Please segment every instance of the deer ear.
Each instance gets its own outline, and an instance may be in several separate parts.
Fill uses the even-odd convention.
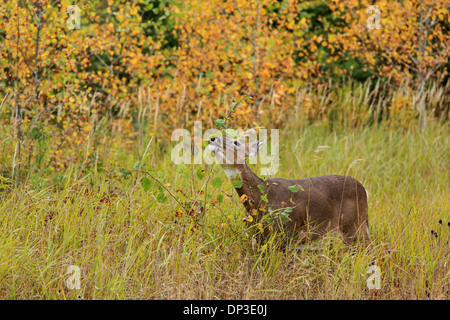
[[[260,141],[256,142],[253,142],[249,144],[249,156],[253,157],[257,157],[256,156],[261,146],[263,145],[264,141]]]

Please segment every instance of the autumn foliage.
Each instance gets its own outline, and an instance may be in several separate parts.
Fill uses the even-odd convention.
[[[312,120],[327,113],[328,103],[320,99],[320,89],[325,85],[338,87],[344,77],[363,82],[368,80],[370,89],[388,81],[391,88],[402,86],[414,94],[397,95],[389,104],[390,111],[407,110],[410,117],[426,117],[425,92],[430,83],[444,89],[448,80],[450,47],[449,0],[380,1],[375,3],[380,9],[381,29],[368,29],[367,19],[372,15],[366,11],[373,1],[302,1],[236,0],[230,1],[174,0],[104,1],[31,0],[27,1],[2,1],[0,7],[0,116],[3,153],[0,166],[5,175],[14,175],[14,170],[33,164],[57,169],[66,167],[71,163],[83,163],[89,160],[97,143],[106,143],[107,133],[120,132],[128,139],[151,135],[162,141],[168,138],[174,128],[191,128],[194,120],[202,120],[205,126],[211,127],[233,97],[252,96],[254,100],[247,100],[236,111],[236,126],[247,127],[261,126],[280,127],[300,108]],[[66,10],[74,3],[80,10],[80,29],[69,29],[68,22],[74,15]]]

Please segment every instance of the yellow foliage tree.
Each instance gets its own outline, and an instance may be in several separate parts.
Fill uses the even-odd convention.
[[[334,0],[330,5],[335,15],[346,22],[342,32],[336,32],[336,44],[342,51],[362,60],[367,67],[374,70],[377,75],[391,78],[398,83],[408,80],[412,82],[416,91],[416,97],[413,105],[419,110],[422,127],[425,127],[425,111],[424,90],[428,80],[442,81],[448,74],[448,70],[442,67],[448,62],[450,55],[450,34],[449,30],[450,0],[419,0],[395,1],[379,0],[374,6],[373,1],[339,0]]]

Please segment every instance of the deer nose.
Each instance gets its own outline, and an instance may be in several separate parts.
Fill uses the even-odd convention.
[[[212,142],[216,141],[215,140],[215,137],[213,137],[209,140]]]

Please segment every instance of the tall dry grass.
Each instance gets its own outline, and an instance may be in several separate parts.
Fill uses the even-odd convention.
[[[201,227],[194,228],[194,222],[189,216],[175,217],[179,204],[169,196],[166,203],[158,202],[154,193],[143,191],[140,180],[144,174],[131,170],[136,161],[142,161],[143,168],[152,167],[158,170],[155,175],[176,195],[176,190],[200,189],[208,177],[200,179],[176,171],[168,153],[161,152],[154,141],[150,143],[144,159],[141,152],[129,152],[118,142],[98,145],[96,157],[103,169],[86,171],[76,165],[60,175],[55,186],[53,176],[30,179],[23,188],[7,191],[4,182],[0,205],[0,298],[5,299],[448,299],[450,295],[450,209],[449,158],[450,133],[447,125],[434,121],[423,131],[412,125],[407,127],[385,121],[380,123],[348,125],[343,119],[341,125],[331,127],[328,121],[311,123],[307,116],[300,114],[281,130],[280,164],[279,177],[298,178],[326,174],[349,174],[360,180],[370,193],[369,204],[370,233],[372,244],[368,250],[347,247],[338,239],[326,239],[322,249],[297,251],[291,248],[281,252],[269,242],[264,245],[255,241],[242,225],[243,209],[228,180],[220,188],[208,187],[211,196],[224,195],[223,202],[214,206],[208,203]],[[67,269],[71,264],[81,268],[81,289],[69,290]],[[381,269],[381,288],[370,290],[367,285],[370,274],[366,271],[373,263]],[[207,172],[227,180],[220,168],[204,166]],[[133,172],[128,179],[123,179],[123,167]],[[350,97],[343,94],[342,99],[351,106]],[[353,114],[353,106],[345,111]],[[147,136],[144,146],[151,140]]]

